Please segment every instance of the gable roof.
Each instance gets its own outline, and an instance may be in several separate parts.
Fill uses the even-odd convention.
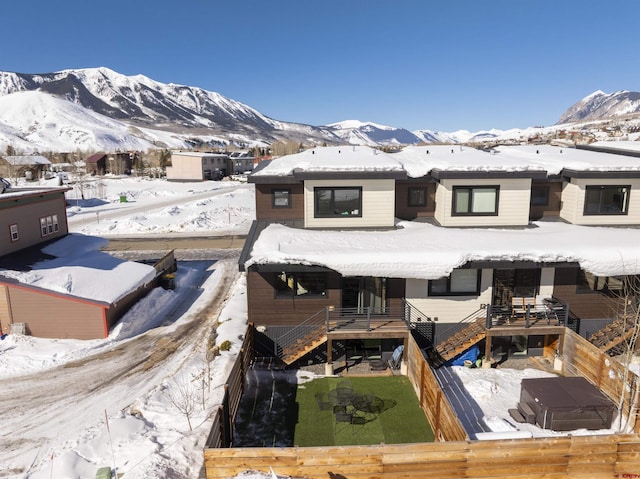
[[[89,164],[96,163],[100,161],[102,159],[106,158],[107,155],[104,153],[97,153],[90,156],[86,159],[86,163]]]
[[[4,156],[4,159],[10,164],[14,166],[22,166],[45,165],[50,165],[51,163],[48,159],[43,156],[37,155],[21,155],[17,156]]]

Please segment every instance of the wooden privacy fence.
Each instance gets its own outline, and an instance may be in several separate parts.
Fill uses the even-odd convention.
[[[585,377],[600,389],[617,404],[620,397],[624,398],[623,414],[631,416],[631,424],[634,432],[640,433],[640,423],[637,419],[638,410],[632,405],[640,387],[640,377],[631,371],[625,371],[625,366],[613,359],[588,341],[571,330],[566,331],[563,346],[563,372],[568,375]],[[639,475],[640,478],[640,471],[636,471]]]
[[[405,352],[405,362],[407,366],[407,375],[415,390],[420,406],[424,412],[431,426],[437,441],[459,441],[469,439],[453,408],[440,387],[432,370],[415,341],[410,336]]]
[[[252,324],[249,324],[245,333],[242,346],[229,374],[227,381],[224,385],[224,396],[221,404],[214,414],[212,427],[206,442],[206,448],[229,448],[233,437],[233,424],[237,413],[244,388],[244,379],[248,368],[253,358],[253,335],[254,329]]]
[[[247,469],[268,473],[271,466],[277,475],[315,479],[367,479],[478,478],[537,478],[544,477],[557,479],[635,477],[640,476],[640,435],[604,435],[486,441],[462,441],[397,445],[330,447],[209,449],[205,451],[206,479],[219,479],[232,477]]]
[[[410,337],[404,350],[407,374],[414,387],[421,406],[433,428],[436,440],[442,442],[391,445],[270,448],[229,448],[226,440],[233,433],[230,418],[235,417],[242,389],[242,380],[252,355],[247,340],[251,335],[248,331],[238,363],[245,365],[234,367],[228,383],[229,403],[221,406],[203,455],[207,479],[225,479],[249,470],[268,473],[271,467],[277,475],[313,479],[357,479],[488,478],[546,478],[562,479],[587,478],[600,479],[640,477],[640,434],[593,435],[480,441],[470,441],[417,344]],[[576,334],[567,329],[563,343],[564,370],[567,374],[584,376],[598,386],[610,397],[615,398],[625,387],[623,378],[627,377],[626,388],[638,383],[638,375],[625,376],[621,365]],[[545,356],[551,356],[558,345],[554,343],[545,348]]]

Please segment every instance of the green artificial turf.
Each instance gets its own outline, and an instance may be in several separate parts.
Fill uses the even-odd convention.
[[[383,402],[382,412],[364,414],[365,424],[352,424],[348,422],[337,422],[332,405],[318,400],[327,399],[329,392],[339,386],[343,378],[321,378],[298,385],[296,399],[298,418],[294,434],[294,445],[303,447],[308,446],[393,444],[421,442],[431,442],[435,438],[423,411],[419,408],[418,400],[408,378],[399,375],[391,377],[356,377],[347,379],[353,390],[360,394],[371,394]]]

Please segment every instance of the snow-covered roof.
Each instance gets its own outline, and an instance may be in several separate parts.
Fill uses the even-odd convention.
[[[640,171],[640,161],[634,157],[572,148],[543,145],[500,146],[489,152],[459,145],[408,146],[397,153],[388,154],[368,147],[352,146],[313,148],[300,153],[285,156],[272,160],[270,164],[253,173],[252,177],[283,176],[293,175],[294,171],[315,172],[363,172],[376,171],[405,172],[409,177],[416,178],[422,177],[435,170],[467,172],[499,172],[512,173],[517,172],[546,173],[550,175],[558,175],[564,170],[591,171]]]
[[[446,228],[428,224],[402,221],[398,223],[398,229],[386,231],[337,231],[296,229],[277,224],[270,225],[259,235],[245,264],[246,268],[254,264],[301,264],[327,267],[345,276],[370,276],[427,279],[437,279],[449,275],[453,269],[473,261],[528,261],[544,263],[577,262],[585,270],[599,276],[640,274],[640,229],[629,228],[580,226],[551,221],[533,222],[530,227],[519,229],[486,228],[482,229]],[[613,245],[607,249],[602,245]]]
[[[37,155],[21,155],[19,156],[4,156],[4,159],[10,164],[15,166],[22,165],[50,165],[51,163],[48,159],[43,156]]]
[[[625,151],[627,152],[636,153],[640,152],[640,141],[622,141],[600,141],[592,143],[588,146],[592,147],[596,147],[603,150],[605,149],[623,152]]]
[[[270,176],[286,176],[291,175],[296,171],[302,171],[307,173],[330,172],[403,172],[403,166],[394,156],[369,147],[359,146],[339,146],[337,147],[323,147],[310,149],[299,153],[285,156],[272,160],[267,166],[252,174],[253,177]]]
[[[223,153],[214,153],[187,151],[172,151],[172,155],[178,155],[182,156],[202,158],[219,157],[228,157],[228,155]]]
[[[155,269],[150,265],[121,260],[98,250],[109,241],[101,238],[74,234],[70,234],[63,238],[42,248],[43,252],[56,258],[33,264],[30,271],[21,271],[0,269],[0,280],[5,279],[16,281],[22,284],[73,297],[111,304],[116,302],[142,285],[151,282],[155,277]]]

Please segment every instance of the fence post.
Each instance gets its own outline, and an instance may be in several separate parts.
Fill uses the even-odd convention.
[[[370,331],[371,331],[371,306],[367,307],[367,330]]]
[[[488,304],[486,310],[486,329],[491,329],[492,325],[492,305],[490,304]]]
[[[530,311],[531,305],[529,304],[526,305],[525,318],[525,328],[529,328],[530,326]]]

